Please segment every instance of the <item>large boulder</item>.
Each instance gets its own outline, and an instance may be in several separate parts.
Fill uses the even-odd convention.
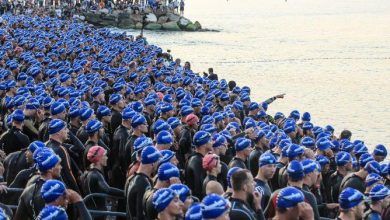
[[[158,23],[161,24],[167,23],[168,19],[168,17],[166,16],[162,16],[158,18]]]
[[[131,14],[124,11],[124,12],[118,14],[118,18],[121,19],[130,19]]]
[[[193,23],[191,21],[183,17],[182,16],[178,22],[179,27],[184,28],[190,24],[191,23]]]
[[[150,30],[160,30],[162,26],[160,25],[162,24],[154,23],[150,23],[146,25],[145,28],[145,29]]]
[[[136,29],[141,29],[142,27],[142,23],[141,22],[137,22],[135,26]]]
[[[135,25],[131,19],[121,19],[118,24],[118,26],[117,24],[118,28],[124,29],[128,29],[135,28]]]
[[[194,31],[198,30],[195,24],[191,23],[189,23],[184,29],[184,30],[189,31]]]
[[[131,19],[135,22],[142,22],[143,18],[143,16],[139,14],[133,14],[130,16],[130,20]]]
[[[162,28],[165,30],[172,31],[181,31],[180,27],[178,26],[177,22],[173,21],[172,21],[170,22],[169,22],[162,24]]]
[[[156,15],[155,15],[151,13],[149,13],[148,15],[147,13],[146,20],[147,22],[152,23],[156,23],[157,22],[157,18]]]
[[[197,30],[203,29],[202,28],[201,24],[197,21],[193,24],[196,26]]]
[[[168,13],[167,15],[169,19],[169,21],[173,21],[178,22],[179,21],[181,17],[179,15],[171,13]]]

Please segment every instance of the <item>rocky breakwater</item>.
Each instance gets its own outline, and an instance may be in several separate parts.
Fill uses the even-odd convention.
[[[146,10],[142,13],[135,11],[129,10],[131,9],[120,11],[114,11],[110,14],[107,9],[102,9],[104,10],[91,11],[83,13],[84,18],[85,16],[85,21],[98,27],[116,27],[122,29],[141,29],[144,21],[144,28],[147,30],[156,30],[179,31],[204,31],[198,21],[194,22],[190,21],[190,20],[175,13],[162,10],[158,10],[154,12],[150,10]]]

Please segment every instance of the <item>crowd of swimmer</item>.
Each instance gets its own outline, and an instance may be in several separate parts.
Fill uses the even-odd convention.
[[[218,76],[212,73],[200,76],[192,71],[189,61],[182,66],[180,59],[174,60],[158,46],[151,45],[141,36],[136,38],[75,22],[51,18],[4,15],[0,30],[0,96],[1,100],[0,175],[4,182],[0,186],[0,219],[52,219],[56,220],[75,219],[92,219],[90,210],[126,212],[128,219],[136,220],[153,219],[169,220],[174,219],[231,219],[235,220],[270,219],[288,220],[351,219],[390,219],[390,165],[384,162],[388,152],[383,145],[378,145],[370,152],[362,140],[352,140],[352,133],[346,129],[336,136],[332,126],[320,127],[312,124],[310,112],[301,114],[295,110],[285,115],[278,111],[273,117],[266,113],[270,104],[285,95],[278,95],[264,101],[252,99],[250,87],[238,87],[234,81],[218,80]],[[99,197],[84,201],[82,198],[92,193],[102,193],[121,199],[115,200]],[[93,219],[106,219],[106,216],[93,214]],[[11,209],[12,204],[17,205],[17,209]],[[16,188],[24,190],[18,194]]]

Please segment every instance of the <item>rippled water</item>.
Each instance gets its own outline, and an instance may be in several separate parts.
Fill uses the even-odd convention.
[[[270,114],[280,110],[286,114],[295,109],[311,112],[313,123],[320,125],[332,124],[335,128],[337,134],[343,129],[351,129],[354,139],[363,139],[370,148],[380,143],[390,146],[390,20],[390,0],[287,0],[211,0],[187,0],[185,15],[194,21],[199,20],[203,27],[220,30],[220,32],[199,32],[195,33],[181,32],[146,32],[149,42],[160,46],[164,49],[171,49],[174,56],[191,62],[194,70],[200,72],[206,71],[208,67],[213,67],[219,77],[234,80],[241,86],[247,85],[252,88],[252,99],[260,101],[279,93],[287,93],[285,99],[274,102],[269,109]],[[131,30],[133,34],[139,33]]]

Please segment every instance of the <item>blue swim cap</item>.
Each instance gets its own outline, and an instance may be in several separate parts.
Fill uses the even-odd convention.
[[[305,174],[304,171],[302,164],[302,163],[296,160],[292,160],[288,165],[287,170],[288,177],[295,181],[302,180]]]
[[[201,146],[209,142],[210,140],[211,142],[211,134],[209,132],[203,131],[200,131],[196,132],[193,138],[193,144],[197,147]]]
[[[352,156],[347,152],[342,151],[337,153],[335,159],[337,167],[338,166],[343,166],[350,162],[352,162],[352,158],[351,158]]]
[[[316,157],[315,157],[317,162],[321,165],[321,167],[325,166],[326,164],[330,164],[330,161],[326,156],[322,155],[316,155]]]
[[[153,148],[153,143],[152,139],[144,136],[139,136],[141,137],[136,138],[133,145],[134,151],[135,152],[139,152],[144,149],[144,148],[148,146],[152,146]]]
[[[180,125],[181,125],[181,121],[176,117],[170,117],[167,121],[167,122],[171,127],[171,129],[174,129]]]
[[[140,125],[147,123],[146,118],[144,116],[140,114],[136,114],[136,115],[132,117],[132,119],[131,124],[132,128],[136,128],[137,127]]]
[[[172,184],[169,188],[175,191],[175,192],[179,197],[180,200],[184,203],[187,198],[187,197],[191,196],[191,191],[187,185],[183,184]]]
[[[91,120],[90,120],[87,124],[85,128],[85,129],[88,134],[92,134],[97,132],[102,128],[103,124],[99,120],[95,119]]]
[[[172,144],[173,142],[173,138],[172,134],[168,131],[161,131],[157,134],[156,139],[156,143],[159,144]]]
[[[310,130],[314,128],[314,125],[310,122],[304,122],[302,126],[302,128],[305,132],[305,130]]]
[[[137,114],[133,109],[129,108],[124,108],[122,111],[122,119],[125,120],[132,119],[132,117],[133,117]]]
[[[386,157],[387,155],[387,150],[385,146],[381,144],[378,144],[375,148],[373,152],[374,155],[377,156],[381,156]]]
[[[365,165],[369,162],[374,160],[373,156],[372,155],[368,153],[365,153],[361,155],[359,159],[359,165],[361,168],[365,167]]]
[[[41,191],[41,195],[45,203],[50,203],[54,201],[61,196],[63,196],[66,192],[66,188],[64,183],[58,180],[52,179],[51,180],[47,180],[42,186]]]
[[[375,173],[380,174],[381,172],[380,164],[376,161],[369,161],[364,167],[365,170],[369,173]]]
[[[108,107],[104,105],[100,105],[97,109],[96,117],[97,116],[100,120],[102,117],[109,116],[110,116],[112,112],[111,111]]]
[[[290,159],[292,159],[296,157],[300,156],[304,154],[304,148],[302,146],[295,144],[291,144],[287,149],[287,157]]]
[[[369,193],[369,198],[373,201],[379,201],[384,199],[389,196],[390,196],[390,189],[382,184],[378,184],[374,186]]]
[[[65,111],[66,109],[64,104],[58,101],[56,101],[52,104],[51,105],[50,109],[51,115],[56,115],[61,113]]]
[[[366,187],[372,186],[373,185],[379,182],[379,181],[383,181],[383,179],[379,174],[375,173],[372,173],[368,174],[365,180]]]
[[[201,201],[204,205],[202,213],[204,219],[213,219],[217,218],[230,209],[230,202],[221,196],[213,193],[208,195]]]
[[[364,195],[359,191],[350,187],[347,187],[340,193],[339,198],[339,204],[342,210],[343,209],[349,209],[354,207],[360,204],[364,199]]]
[[[37,219],[42,220],[68,220],[68,217],[66,211],[62,208],[55,206],[48,205],[42,209],[37,218]]]
[[[302,138],[300,143],[302,143],[300,144],[310,149],[315,150],[315,143],[314,139],[308,136],[306,136]]]
[[[316,143],[317,148],[323,151],[324,151],[332,147],[333,145],[333,143],[328,139],[324,137],[320,138],[319,138]]]
[[[213,146],[214,148],[222,146],[222,145],[227,143],[227,141],[225,137],[223,135],[219,134],[215,134],[213,137],[213,142],[214,140]]]
[[[265,165],[272,164],[276,164],[277,162],[276,158],[275,157],[272,153],[268,152],[264,153],[259,157],[259,167],[261,167]]]
[[[46,147],[44,143],[40,141],[36,141],[32,142],[28,147],[28,149],[33,155],[34,153],[38,148],[42,148]]]
[[[82,108],[80,110],[80,119],[81,121],[85,121],[89,119],[94,113],[94,110],[90,108],[86,107]]]
[[[113,105],[117,104],[118,102],[122,100],[122,96],[118,94],[112,94],[109,99],[109,103]]]
[[[171,189],[167,188],[163,188],[158,190],[153,194],[153,204],[157,211],[160,212],[164,211],[165,208],[168,207],[172,200],[177,196],[175,192]]]
[[[161,164],[168,162],[175,156],[175,152],[174,152],[170,150],[161,150],[160,152],[162,156],[161,160]]]
[[[199,204],[193,204],[187,211],[185,216],[185,220],[201,220],[203,219],[202,214],[202,205],[198,203]]]
[[[277,196],[276,203],[277,207],[280,208],[289,208],[293,207],[302,202],[303,202],[305,197],[304,196],[302,192],[298,189],[294,187],[289,187],[291,186],[281,189]]]
[[[307,122],[311,121],[311,116],[309,112],[304,112],[301,119],[303,120],[301,121],[306,121]]]
[[[61,160],[58,155],[56,155],[51,149],[45,148],[41,148],[43,149],[40,149],[34,158],[37,165],[39,171],[44,172],[55,167]]]
[[[161,156],[160,152],[154,147],[152,146],[148,146],[144,148],[141,153],[141,163],[144,164],[151,164],[159,161],[159,160]]]
[[[180,172],[178,168],[173,164],[169,162],[167,162],[160,165],[157,173],[158,179],[162,181],[168,181],[170,178],[175,177],[180,177]]]
[[[237,139],[235,145],[235,150],[237,151],[241,151],[251,146],[251,140],[243,137],[241,137]]]
[[[318,167],[318,165],[316,161],[311,159],[305,159],[301,162],[304,170],[305,175],[309,174],[310,173],[315,171]]]
[[[11,114],[12,116],[12,120],[15,121],[19,122],[23,122],[25,118],[25,116],[22,110],[18,109],[17,109]]]
[[[49,122],[49,135],[51,135],[57,133],[66,127],[66,123],[63,120],[59,119],[54,119]]]

